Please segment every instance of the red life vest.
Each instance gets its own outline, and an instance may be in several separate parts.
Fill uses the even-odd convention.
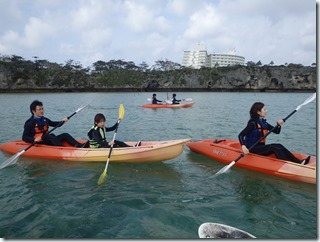
[[[267,129],[263,129],[259,123],[257,123],[257,127],[260,132],[262,138],[264,136],[268,133],[268,130]],[[266,137],[259,142],[263,143],[266,143]]]
[[[40,128],[37,122],[35,124],[35,132],[34,139],[40,137],[41,137],[48,132],[49,126],[47,123],[43,126],[43,129]]]

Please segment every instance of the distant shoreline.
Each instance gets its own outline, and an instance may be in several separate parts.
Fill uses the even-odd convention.
[[[49,92],[58,93],[69,93],[84,92],[82,93],[89,92],[274,92],[285,93],[289,92],[300,93],[307,93],[316,92],[316,89],[274,89],[270,88],[254,89],[250,89],[242,88],[244,89],[226,88],[154,88],[150,89],[144,88],[17,88],[13,89],[0,89],[0,93],[27,93],[31,92],[36,93],[51,93]]]

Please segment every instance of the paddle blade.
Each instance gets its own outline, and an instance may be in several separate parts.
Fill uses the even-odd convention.
[[[76,110],[75,113],[78,113],[79,112],[90,104],[90,102],[81,107]]]
[[[123,104],[120,104],[119,109],[119,118],[122,119],[123,119],[123,118],[125,114],[125,110]]]
[[[18,153],[14,155],[5,161],[0,165],[0,169],[4,168],[11,165],[15,164],[20,156],[26,151],[24,150],[23,150]]]
[[[311,102],[315,99],[316,99],[316,93],[314,93],[314,94],[309,97],[309,98],[304,101],[304,103],[303,103],[296,108],[296,112],[297,111],[303,106]]]
[[[107,172],[106,168],[101,175],[98,181],[98,185],[100,185],[106,181]]]
[[[233,161],[231,163],[224,167],[215,174],[218,175],[219,175],[224,173],[230,169],[230,168],[237,162]]]

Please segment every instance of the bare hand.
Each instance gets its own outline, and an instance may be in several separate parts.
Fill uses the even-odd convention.
[[[65,119],[64,117],[62,121],[66,123],[67,121],[68,123],[69,119],[65,117]]]
[[[284,122],[284,121],[285,120],[281,119],[277,121],[277,123],[280,127]]]
[[[245,155],[249,153],[249,149],[244,145],[242,145],[242,151]]]
[[[41,143],[42,142],[42,138],[40,137],[38,137],[34,139],[34,142],[37,143]]]

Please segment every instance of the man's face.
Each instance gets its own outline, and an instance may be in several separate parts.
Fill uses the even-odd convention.
[[[39,106],[37,105],[35,109],[35,110],[32,111],[34,115],[35,116],[39,118],[43,116],[44,114],[44,110],[43,106]]]

